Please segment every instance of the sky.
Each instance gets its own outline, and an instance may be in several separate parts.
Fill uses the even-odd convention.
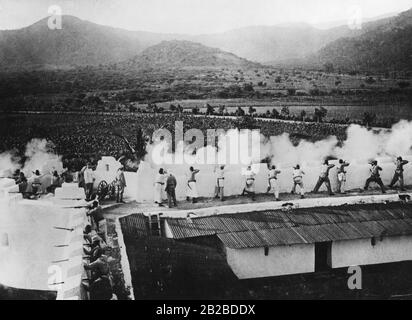
[[[272,25],[296,23],[307,23],[320,27],[332,26],[335,22],[344,23],[356,14],[365,19],[383,16],[392,13],[398,13],[412,8],[412,0],[0,0],[0,29],[18,29],[29,25],[49,15],[48,10],[50,6],[56,5],[60,7],[63,14],[68,14],[97,23],[132,30],[138,30],[165,33],[176,33],[193,34],[216,33],[247,26],[256,25]]]

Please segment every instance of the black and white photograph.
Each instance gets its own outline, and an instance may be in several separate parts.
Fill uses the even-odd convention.
[[[151,302],[149,314],[172,319],[222,315],[246,317],[263,313],[257,301],[314,300],[412,300],[412,0],[0,0],[0,300],[122,300]]]

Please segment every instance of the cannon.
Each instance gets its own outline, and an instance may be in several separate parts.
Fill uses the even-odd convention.
[[[98,197],[99,202],[100,201],[105,200],[116,200],[116,196],[118,191],[120,192],[124,190],[118,190],[123,187],[119,185],[114,181],[109,184],[104,180],[103,180],[98,184],[96,192]]]

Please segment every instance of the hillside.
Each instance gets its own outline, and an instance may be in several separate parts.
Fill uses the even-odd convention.
[[[74,66],[95,65],[115,62],[127,59],[141,51],[144,46],[137,33],[94,24],[71,16],[62,16],[62,30],[52,30],[48,28],[46,18],[26,28],[0,32],[0,69],[30,68],[34,67],[41,68],[64,68]]]
[[[348,71],[374,71],[378,72],[387,71],[412,71],[412,9],[401,14],[394,18],[386,19],[380,23],[371,23],[362,34],[356,37],[339,39],[325,46],[311,61],[316,64],[323,65],[327,63],[332,64],[336,68]]]
[[[120,65],[129,69],[139,70],[158,69],[189,68],[246,68],[261,67],[260,65],[238,57],[234,54],[217,49],[208,47],[198,43],[187,41],[176,40],[172,41],[164,41],[143,51],[142,53]]]

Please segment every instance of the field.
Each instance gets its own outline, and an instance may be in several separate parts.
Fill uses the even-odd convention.
[[[310,115],[316,107],[325,106],[330,111],[327,117],[337,119],[360,119],[365,112],[378,112],[378,119],[385,117],[411,118],[412,87],[410,79],[388,74],[372,75],[329,73],[317,71],[277,69],[270,67],[255,69],[236,70],[227,68],[207,69],[186,69],[152,70],[145,72],[132,71],[106,67],[87,67],[64,71],[38,71],[0,74],[0,111],[92,111],[127,112],[145,108],[149,104],[155,104],[167,111],[172,103],[182,103],[186,109],[197,105],[200,109],[207,103],[232,107],[257,107],[257,113],[263,113],[276,107],[288,106],[293,114],[299,114],[303,109]]]
[[[193,108],[198,107],[203,114],[208,109],[204,106],[208,104],[215,107],[216,112],[220,106],[225,106],[225,112],[232,113],[236,112],[237,108],[240,107],[244,110],[246,114],[249,112],[249,107],[255,108],[257,116],[265,114],[275,109],[280,113],[284,106],[288,106],[291,116],[299,116],[304,111],[308,117],[313,116],[316,108],[322,106],[327,109],[326,121],[335,120],[342,120],[349,119],[357,121],[362,121],[365,113],[375,113],[380,121],[390,118],[392,118],[396,121],[403,119],[412,120],[412,107],[402,106],[396,103],[390,105],[380,104],[374,106],[364,105],[341,105],[337,104],[329,105],[325,105],[325,101],[317,105],[313,103],[303,102],[299,104],[290,102],[284,103],[277,101],[266,100],[238,99],[210,99],[206,100],[178,100],[156,104],[168,111],[170,104],[177,105],[181,105],[189,113]]]

